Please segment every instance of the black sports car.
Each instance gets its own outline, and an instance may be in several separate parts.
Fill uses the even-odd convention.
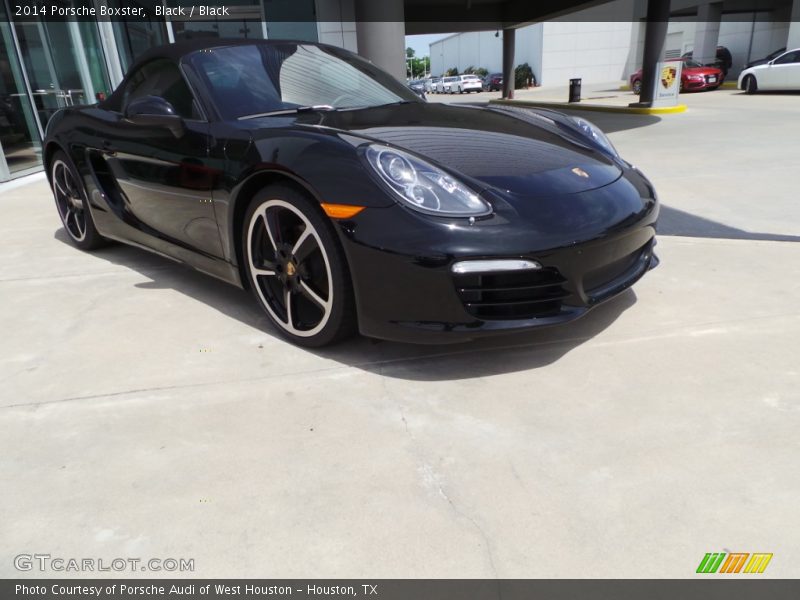
[[[74,245],[87,250],[113,239],[152,250],[238,286],[249,287],[279,332],[297,343],[318,347],[354,333],[393,340],[445,342],[569,321],[635,283],[656,261],[653,251],[658,204],[653,187],[639,171],[620,158],[604,134],[588,122],[550,111],[430,104],[366,60],[339,48],[303,42],[198,40],[151,49],[135,63],[117,90],[98,105],[62,109],[49,121],[45,144],[45,162],[61,219]]]

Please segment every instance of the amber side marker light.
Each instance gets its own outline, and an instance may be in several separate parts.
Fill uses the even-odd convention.
[[[321,203],[321,207],[328,216],[335,219],[342,219],[351,218],[360,213],[365,207],[361,206],[357,206],[337,204]]]

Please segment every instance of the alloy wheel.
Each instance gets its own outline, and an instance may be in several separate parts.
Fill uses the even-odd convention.
[[[250,218],[247,237],[247,254],[248,266],[259,297],[272,318],[282,329],[293,336],[310,337],[320,332],[330,320],[334,298],[330,259],[319,234],[305,214],[288,202],[280,199],[269,199],[258,206]]]
[[[72,172],[63,160],[56,160],[53,165],[51,176],[54,195],[58,211],[65,229],[76,242],[81,242],[85,239],[87,231],[87,221],[85,211],[85,206],[82,191],[73,176]]]

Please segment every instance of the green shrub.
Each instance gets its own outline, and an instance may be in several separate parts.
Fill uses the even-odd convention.
[[[527,88],[529,80],[533,86],[536,83],[532,69],[527,62],[519,65],[515,68],[515,89]]]

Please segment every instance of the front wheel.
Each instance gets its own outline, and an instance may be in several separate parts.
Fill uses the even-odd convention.
[[[281,334],[296,344],[311,347],[319,347],[344,339],[356,331],[355,305],[346,260],[330,221],[320,210],[315,201],[287,186],[271,186],[261,191],[251,202],[245,217],[243,236],[243,254],[248,280],[257,300]]]
[[[756,93],[758,89],[757,82],[753,75],[747,75],[744,81],[744,88],[746,93],[751,95]]]
[[[78,174],[71,161],[63,151],[57,151],[50,164],[50,180],[57,209],[63,226],[73,244],[83,250],[92,250],[102,246],[107,241],[97,232],[88,204],[88,198],[84,187]]]

